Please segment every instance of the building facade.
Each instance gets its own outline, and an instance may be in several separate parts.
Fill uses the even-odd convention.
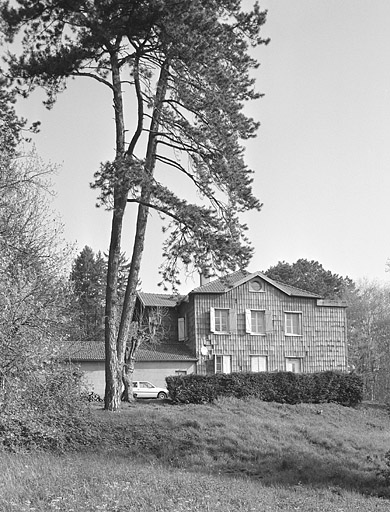
[[[184,341],[198,358],[197,372],[202,374],[223,372],[276,371],[311,372],[330,370],[338,370],[343,371],[347,370],[346,302],[325,300],[320,296],[272,280],[259,272],[253,273],[237,272],[224,279],[215,280],[192,291],[186,298],[181,300],[178,308],[179,322],[184,323]]]
[[[273,371],[314,372],[329,370],[347,371],[346,302],[325,300],[321,296],[272,280],[260,272],[251,273],[239,271],[222,278],[205,283],[185,296],[139,292],[137,297],[134,319],[145,329],[154,334],[155,343],[142,345],[136,357],[135,380],[147,380],[158,386],[165,386],[165,377],[172,375]],[[94,391],[102,396],[104,392],[104,344],[100,342],[84,342],[84,348],[74,355],[73,360],[78,361]]]

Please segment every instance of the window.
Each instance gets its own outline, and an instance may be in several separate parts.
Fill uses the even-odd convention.
[[[251,371],[254,372],[258,372],[267,371],[267,356],[260,356],[256,355],[254,356],[250,356],[251,367]]]
[[[175,370],[175,375],[180,376],[182,376],[187,375],[187,371],[185,370]]]
[[[302,313],[298,312],[286,312],[285,315],[285,334],[288,335],[302,335]]]
[[[215,308],[211,307],[210,310],[210,332],[218,334],[229,334],[237,332],[237,325],[236,312],[234,309],[222,308]]]
[[[149,389],[154,387],[151,383],[147,382],[139,382],[139,388],[147,388]]]
[[[286,358],[286,371],[289,372],[297,373],[301,373],[302,369],[302,362],[301,358]]]
[[[265,311],[251,310],[251,331],[252,333],[263,334],[265,333]]]
[[[225,373],[227,374],[231,373],[231,356],[229,355],[216,355],[215,358],[215,373]]]
[[[252,292],[260,292],[264,291],[263,282],[262,280],[258,279],[254,279],[249,282],[249,290]]]
[[[225,309],[215,309],[215,331],[220,332],[228,332],[229,316],[229,311]]]
[[[270,311],[260,310],[245,310],[245,326],[247,334],[258,335],[264,335],[268,332],[272,332],[272,316]]]
[[[210,308],[210,331],[216,333],[227,333],[231,330],[234,323],[234,316],[233,311],[226,308]]]

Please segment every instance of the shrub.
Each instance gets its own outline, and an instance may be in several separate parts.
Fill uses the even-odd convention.
[[[90,416],[90,411],[79,372],[69,365],[49,364],[40,370],[28,375],[5,382],[4,388],[0,394],[0,445],[11,451],[38,449],[60,451],[64,451],[90,443],[95,435],[95,428]]]
[[[187,403],[193,403],[200,404],[214,401],[218,396],[216,387],[212,377],[208,378],[201,375],[193,374],[187,376],[167,377],[166,380],[170,396],[174,402]]]
[[[174,376],[166,378],[168,390],[173,401],[179,403],[202,403],[213,402],[218,396],[233,396],[238,398],[255,397],[265,401],[292,404],[304,402],[311,403],[333,402],[349,406],[354,406],[361,402],[363,390],[362,380],[358,375],[329,371],[320,373],[306,374],[296,374],[289,372],[277,372],[218,374],[207,376],[202,375]]]

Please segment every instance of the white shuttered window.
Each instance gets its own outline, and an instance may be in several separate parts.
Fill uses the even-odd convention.
[[[236,314],[235,310],[226,308],[210,308],[210,331],[213,333],[231,333],[236,331]]]
[[[245,321],[246,333],[254,335],[264,335],[267,333],[272,331],[272,315],[270,311],[264,310],[251,310],[247,309],[249,310],[245,310]]]

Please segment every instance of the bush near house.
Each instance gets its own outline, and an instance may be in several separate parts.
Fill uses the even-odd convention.
[[[87,394],[83,387],[81,376],[77,370],[69,365],[52,363],[27,375],[7,380],[4,386],[0,391],[0,454],[3,447],[10,451],[46,450],[60,452],[79,448],[89,444],[96,437],[96,428],[92,417],[87,399]]]
[[[172,400],[177,403],[209,403],[222,396],[229,396],[239,398],[254,397],[267,402],[274,402],[290,404],[305,403],[336,403],[348,406],[354,406],[362,402],[363,390],[362,378],[356,374],[351,374],[329,371],[317,373],[307,374],[296,374],[289,372],[276,372],[218,374],[208,376],[198,375],[174,376],[166,378],[167,386]]]

